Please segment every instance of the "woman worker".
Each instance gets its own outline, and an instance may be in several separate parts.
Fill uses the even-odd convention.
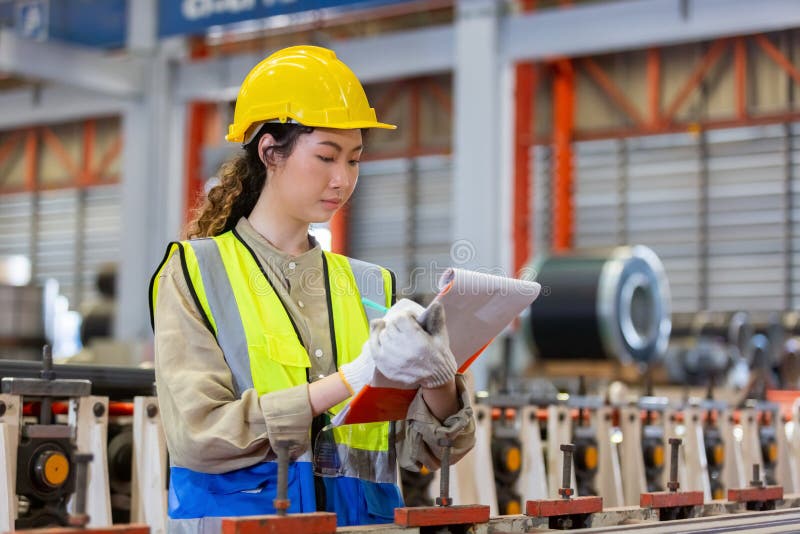
[[[452,438],[451,458],[457,462],[474,444],[474,422],[462,375],[457,375],[441,308],[432,311],[424,329],[416,322],[423,308],[409,300],[401,300],[382,318],[368,322],[362,296],[389,306],[394,304],[395,276],[385,268],[323,251],[308,231],[310,223],[327,222],[348,199],[356,186],[363,149],[362,129],[396,127],[378,122],[358,79],[329,49],[303,45],[278,51],[254,67],[241,86],[227,140],[243,144],[241,154],[223,168],[220,183],[210,191],[188,231],[190,240],[171,244],[151,283],[157,390],[171,463],[168,507],[171,532],[219,531],[219,516],[273,514],[277,472],[275,443],[289,442],[289,512],[333,511],[340,525],[391,523],[394,508],[402,505],[395,464],[410,469],[437,468],[443,451],[438,438]],[[320,431],[361,387],[370,382],[376,368],[389,378],[419,389],[404,421],[351,425]],[[340,462],[331,466],[323,454],[315,460],[313,443],[321,435],[334,438]]]

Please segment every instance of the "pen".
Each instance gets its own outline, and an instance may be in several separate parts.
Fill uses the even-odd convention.
[[[390,309],[369,299],[362,297],[361,300],[364,305],[365,306],[384,313],[385,315]]]

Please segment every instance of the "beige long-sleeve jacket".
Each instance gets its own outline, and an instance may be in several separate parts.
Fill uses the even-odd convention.
[[[307,384],[259,396],[254,389],[246,390],[239,398],[235,397],[231,372],[213,335],[207,328],[192,298],[178,255],[173,255],[160,273],[155,319],[155,365],[158,399],[172,464],[207,473],[221,473],[249,466],[274,456],[271,450],[268,436],[305,435],[313,422]],[[310,375],[314,381],[336,371],[330,335],[327,303],[322,276],[322,250],[312,239],[312,249],[295,258],[273,248],[243,217],[235,227],[242,238],[253,250],[297,326],[311,362]],[[423,465],[432,469],[439,468],[442,449],[436,444],[439,437],[446,435],[454,439],[451,457],[455,462],[473,447],[475,426],[463,377],[459,375],[457,381],[461,410],[442,423],[431,413],[420,394],[413,401],[406,421],[397,423],[395,440],[399,465],[415,471]]]

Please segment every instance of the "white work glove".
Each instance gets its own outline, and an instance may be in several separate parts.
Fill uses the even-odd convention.
[[[457,368],[455,359],[449,347],[449,340],[445,323],[444,308],[438,303],[433,304],[428,314],[424,328],[416,321],[425,309],[411,300],[403,299],[394,305],[381,320],[373,321],[373,331],[378,330],[377,345],[372,347],[372,353],[377,370],[390,380],[412,387],[435,388],[446,384],[454,378]]]
[[[373,377],[375,369],[375,365],[373,357],[373,348],[377,343],[377,322],[372,322],[370,330],[370,335],[367,341],[363,345],[361,354],[353,361],[339,366],[339,373],[351,393],[351,396],[356,394],[361,388],[370,383]]]

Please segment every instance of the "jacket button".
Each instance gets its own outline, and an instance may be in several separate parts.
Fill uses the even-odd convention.
[[[314,354],[317,358],[321,358],[323,355],[324,354],[322,350],[320,349],[316,349],[314,353]]]

